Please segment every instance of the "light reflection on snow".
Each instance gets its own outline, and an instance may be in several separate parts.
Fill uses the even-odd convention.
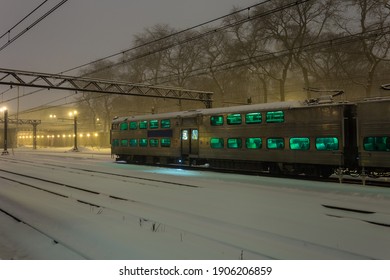
[[[148,172],[156,174],[172,175],[177,176],[184,176],[193,177],[193,176],[197,177],[200,175],[199,172],[195,171],[188,170],[177,168],[171,168],[173,169],[167,168],[157,168],[155,169],[146,171],[144,172]]]

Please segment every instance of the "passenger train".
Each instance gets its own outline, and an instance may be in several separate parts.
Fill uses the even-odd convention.
[[[275,174],[303,174],[309,176],[328,177],[336,171],[343,173],[364,174],[372,176],[390,176],[390,99],[375,99],[358,102],[337,102],[329,100],[283,102],[204,109],[136,116],[115,117],[112,122],[111,137],[112,154],[116,156],[116,160],[139,163],[203,165],[211,168],[267,172]]]

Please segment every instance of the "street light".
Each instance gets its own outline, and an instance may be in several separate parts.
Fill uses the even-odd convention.
[[[74,112],[69,112],[69,116],[72,117],[73,115],[74,123],[74,146],[72,150],[76,152],[78,152],[79,151],[77,145],[77,111],[72,111]]]
[[[9,153],[7,149],[7,145],[8,131],[8,109],[6,107],[2,107],[1,109],[0,107],[0,112],[4,112],[4,146],[3,151],[1,155],[8,155]]]

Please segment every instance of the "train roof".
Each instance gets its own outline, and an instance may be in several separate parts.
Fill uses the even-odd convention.
[[[286,102],[279,102],[259,104],[242,105],[238,106],[224,107],[217,108],[199,109],[166,113],[152,114],[131,116],[115,117],[112,123],[119,123],[124,121],[137,120],[145,120],[167,118],[180,118],[191,117],[201,115],[207,115],[228,113],[243,112],[253,111],[260,110],[267,110],[286,109],[305,106],[303,102],[295,101],[290,101]]]
[[[113,123],[121,123],[121,122],[134,120],[135,121],[142,120],[178,118],[194,117],[200,115],[209,115],[229,113],[248,112],[262,111],[273,110],[282,110],[312,106],[315,106],[315,104],[309,105],[304,101],[286,101],[284,102],[278,102],[257,104],[253,104],[236,106],[215,108],[201,109],[164,113],[130,116],[116,117],[113,119]],[[329,103],[327,105],[338,105],[341,103]]]

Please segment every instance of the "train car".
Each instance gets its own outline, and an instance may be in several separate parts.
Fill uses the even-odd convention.
[[[124,160],[128,162],[166,163],[205,164],[214,168],[220,168],[236,170],[248,170],[265,171],[274,173],[303,174],[319,176],[330,176],[335,168],[342,168],[355,165],[357,156],[356,129],[354,123],[355,115],[354,104],[347,103],[309,104],[305,102],[279,102],[277,103],[248,105],[139,116],[119,117],[114,119],[112,123],[111,139],[112,143],[112,154],[116,155],[117,160]]]
[[[368,100],[357,103],[357,124],[358,138],[359,160],[359,165],[366,174],[375,176],[375,174],[379,176],[390,175],[390,99],[377,99],[375,100]]]

